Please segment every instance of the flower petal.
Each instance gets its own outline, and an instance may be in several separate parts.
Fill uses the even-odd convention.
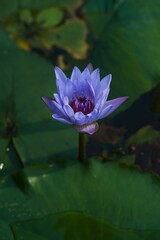
[[[100,72],[98,68],[94,70],[91,74],[92,84],[95,90],[96,90],[98,83],[100,83]]]
[[[85,122],[85,120],[86,116],[81,112],[77,112],[74,114],[75,120],[75,124],[79,125],[83,125]]]
[[[71,76],[71,79],[69,80],[73,81],[77,80],[81,77],[81,73],[78,67],[75,66],[73,69]]]
[[[100,118],[103,118],[107,116],[117,109],[120,105],[128,99],[128,96],[124,96],[126,97],[122,97],[107,101],[105,105],[105,108],[102,112]],[[108,107],[109,107],[112,106],[106,114],[104,114],[104,113]]]
[[[104,118],[109,115],[113,107],[114,106],[110,105],[108,106],[102,110],[98,116],[98,119],[100,119]]]
[[[111,80],[112,80],[112,75],[110,74],[106,76],[102,79],[100,83],[101,87],[101,89],[109,88]]]
[[[64,93],[65,85],[66,85],[63,81],[62,79],[57,79],[56,82],[57,90],[59,95],[61,99],[63,98],[65,94]]]
[[[78,125],[74,125],[75,129],[79,132],[82,132],[87,133],[91,135],[95,133],[99,128],[99,126],[97,122],[94,122],[90,124]]]
[[[61,80],[62,80],[65,84],[68,80],[66,76],[62,70],[58,67],[56,66],[54,69],[56,77],[56,79]]]
[[[67,96],[70,101],[75,94],[76,92],[75,86],[72,81],[68,81],[65,85],[64,92],[64,96]]]
[[[108,75],[101,80],[99,86],[97,86],[95,94],[97,96],[95,97],[96,101],[101,97],[102,93],[105,93],[105,100],[107,99],[110,89],[110,84],[112,77],[112,75],[110,74]]]
[[[68,105],[64,105],[63,107],[67,115],[73,122],[74,124],[74,112],[72,108]]]
[[[101,111],[103,107],[106,102],[106,96],[105,92],[102,92],[101,97],[98,98],[100,99],[97,99],[95,107],[95,110],[96,108],[99,113]]]
[[[78,96],[87,96],[90,100],[94,102],[95,100],[95,94],[92,86],[89,81],[85,80],[86,81],[82,80],[82,76],[81,79],[79,79],[75,85],[75,94]]]
[[[60,106],[62,103],[62,101],[59,95],[60,94],[54,93],[53,95],[55,99],[55,100]]]
[[[64,111],[62,106],[60,105],[55,101],[53,101],[53,105],[55,108],[57,110],[52,113],[57,113],[58,114],[62,117],[66,117],[66,115],[65,111]]]
[[[48,107],[52,112],[52,113],[56,113],[60,115],[60,116],[64,116],[63,110],[61,106],[57,103],[56,102],[54,99],[47,97],[43,96],[42,99],[46,104]]]
[[[90,75],[93,71],[93,66],[90,62],[87,66],[88,69],[90,73]]]
[[[43,96],[41,97],[42,99],[51,111],[54,112],[54,108],[53,103],[54,99],[49,97]]]
[[[90,71],[88,67],[87,67],[83,70],[82,75],[83,79],[86,80],[89,76],[90,78]]]
[[[71,126],[72,123],[68,120],[59,116],[59,115],[55,113],[55,114],[52,115],[52,116],[54,119],[59,121],[63,123],[70,124]]]

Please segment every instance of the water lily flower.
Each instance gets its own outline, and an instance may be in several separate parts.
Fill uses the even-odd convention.
[[[94,133],[98,130],[99,126],[97,120],[107,117],[110,114],[116,109],[125,101],[129,98],[127,97],[121,97],[111,100],[107,100],[110,89],[110,84],[112,76],[110,74],[106,76],[100,81],[100,73],[98,68],[94,70],[90,63],[84,70],[85,71],[81,72],[78,67],[74,67],[70,79],[66,77],[64,73],[59,67],[55,67],[56,83],[57,89],[57,93],[53,94],[54,98],[51,98],[43,96],[42,99],[46,104],[53,114],[52,117],[60,122],[73,125],[78,132],[82,132],[90,134]]]

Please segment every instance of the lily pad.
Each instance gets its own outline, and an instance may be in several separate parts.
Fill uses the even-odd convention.
[[[35,1],[30,0],[24,1],[26,0],[20,0],[20,6],[23,7],[31,9],[39,10],[40,9],[51,6],[62,7],[67,8],[71,10],[72,9],[74,9],[78,7],[83,4],[82,0],[58,0],[60,1],[54,0],[45,0],[47,1],[39,0],[33,0]]]
[[[103,164],[93,159],[89,165],[76,164],[66,168],[48,173],[44,171],[42,175],[36,174],[37,170],[31,169],[26,170],[26,175],[30,184],[30,190],[24,194],[15,186],[8,188],[2,188],[0,191],[1,196],[0,203],[0,212],[3,219],[7,222],[11,224],[16,234],[17,239],[25,233],[32,234],[38,237],[49,239],[72,239],[73,236],[78,239],[79,235],[75,233],[81,231],[80,235],[87,239],[87,236],[93,236],[99,233],[99,239],[104,239],[107,235],[111,239],[149,239],[157,239],[160,237],[159,218],[160,214],[159,203],[160,198],[159,181],[150,174],[143,174],[135,170],[120,166],[113,162]]]
[[[44,217],[36,220],[23,222],[19,222],[11,226],[16,236],[16,239],[21,239],[25,235],[31,234],[31,229],[34,238],[39,240],[44,239],[52,240],[53,239],[64,239],[68,240],[70,239],[79,240],[83,239],[86,240],[90,239],[97,240],[97,239],[101,240],[105,239],[116,240],[122,240],[125,238],[129,240],[150,239],[153,235],[153,231],[135,231],[128,229],[124,229],[116,227],[117,226],[110,225],[100,219],[94,217],[80,212],[64,212]],[[158,230],[156,234],[156,240],[160,236],[160,232]]]
[[[157,82],[153,76],[158,76],[160,71],[159,64],[160,59],[159,48],[159,36],[158,32],[160,19],[158,13],[159,1],[154,2],[149,2],[139,1],[138,3],[132,0],[124,1],[104,1],[98,2],[90,0],[85,7],[85,12],[91,32],[90,37],[91,41],[90,56],[90,61],[96,66],[100,66],[103,74],[112,73],[114,81],[112,83],[111,89],[115,89],[111,93],[110,97],[116,97],[120,95],[127,95],[130,97],[128,102],[123,105],[121,109],[129,106],[143,93],[147,91],[157,84]]]
[[[60,23],[63,17],[63,12],[59,9],[54,7],[50,8],[52,7],[48,8],[47,8],[40,11],[38,13],[36,16],[36,22],[40,24],[42,27],[46,28],[54,26]]]
[[[18,2],[15,0],[10,0],[4,1],[6,0],[1,0],[0,3],[0,21],[7,17],[11,14],[15,13],[18,7]]]
[[[87,52],[88,46],[86,42],[87,28],[85,22],[79,19],[74,18],[66,21],[65,24],[54,29],[49,31],[46,31],[43,39],[43,43],[46,48],[50,48],[53,45],[55,45],[63,49],[64,49],[71,54],[74,58],[79,59],[85,58]]]
[[[31,13],[28,9],[22,9],[19,13],[20,20],[25,23],[27,24],[31,24],[33,21],[33,17]]]
[[[151,126],[147,125],[149,126],[145,126],[137,131],[137,133],[131,136],[127,141],[127,145],[132,144],[137,144],[150,143],[154,140],[159,137],[159,131],[158,131],[154,129]]]
[[[26,53],[18,49],[14,43],[1,31],[2,38],[1,39],[1,53],[0,68],[2,69],[0,75],[2,80],[0,84],[0,87],[3,91],[0,97],[0,116],[1,114],[0,125],[1,138],[6,139],[4,146],[0,148],[1,153],[0,154],[2,159],[7,145],[12,139],[14,150],[19,159],[20,162],[24,164],[31,164],[38,161],[46,161],[53,162],[55,156],[62,158],[68,154],[72,159],[73,155],[76,159],[77,138],[77,134],[71,126],[64,125],[52,120],[51,114],[39,97],[43,95],[52,95],[53,92],[56,92],[55,82],[55,78],[53,74],[53,66],[48,62],[36,54]]]

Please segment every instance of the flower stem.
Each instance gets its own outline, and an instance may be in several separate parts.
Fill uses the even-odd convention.
[[[85,138],[85,134],[83,133],[79,133],[79,157],[78,157],[80,162],[83,163],[85,162],[86,158],[86,153]]]

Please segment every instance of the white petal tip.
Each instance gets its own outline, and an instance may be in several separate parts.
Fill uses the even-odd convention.
[[[92,122],[94,123],[81,125],[76,125],[74,126],[77,131],[80,132],[86,133],[91,135],[98,131],[99,127],[98,123],[96,122]]]

